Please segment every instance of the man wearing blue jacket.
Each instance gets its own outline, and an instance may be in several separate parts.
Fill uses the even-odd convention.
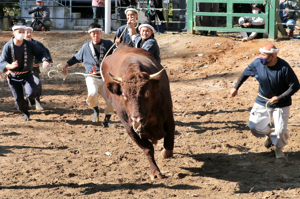
[[[90,34],[92,41],[85,43],[77,53],[69,60],[67,62],[63,69],[63,72],[66,73],[68,67],[73,65],[77,63],[84,63],[85,69],[85,74],[93,74],[90,76],[86,76],[86,83],[88,91],[88,96],[86,101],[89,106],[93,108],[94,112],[92,119],[93,122],[99,122],[99,111],[98,107],[99,103],[98,98],[98,93],[103,97],[106,102],[106,106],[104,111],[105,113],[105,118],[103,124],[104,127],[109,127],[108,123],[110,119],[111,115],[114,111],[114,109],[112,105],[106,96],[104,88],[104,83],[100,75],[100,66],[102,62],[105,55],[109,55],[113,53],[114,48],[110,48],[114,45],[112,41],[108,40],[101,39],[101,34],[102,30],[100,25],[97,23],[90,24],[88,33]],[[98,76],[100,77],[95,77],[95,75]]]
[[[38,86],[38,95],[35,101],[35,104],[36,110],[43,110],[43,108],[40,103],[40,97],[42,93],[42,86],[39,75],[40,73],[40,69],[39,67],[40,63],[36,58],[34,61],[34,66],[32,70],[34,76],[34,80]],[[32,38],[33,34],[33,28],[31,27],[27,27],[25,33],[25,39],[31,41],[36,44],[40,46],[45,52],[47,55],[49,59],[48,61],[52,63],[52,60],[50,52],[42,43]]]
[[[49,58],[45,52],[36,44],[30,41],[24,40],[26,26],[21,24],[17,24],[12,27],[13,35],[12,39],[5,44],[0,58],[0,68],[1,72],[6,74],[8,84],[13,95],[15,99],[15,103],[18,110],[24,114],[23,120],[27,121],[29,120],[28,103],[24,98],[23,87],[24,87],[27,97],[32,105],[35,105],[35,100],[38,95],[38,88],[36,83],[34,80],[32,72],[34,61],[36,59],[43,63],[43,68],[49,68]]]
[[[259,83],[259,91],[253,107],[251,111],[248,126],[255,137],[266,137],[264,144],[265,148],[269,148],[273,145],[276,146],[275,153],[276,158],[284,158],[285,156],[282,150],[284,146],[288,144],[289,133],[287,128],[290,109],[292,102],[291,96],[300,89],[298,78],[288,63],[284,60],[278,57],[277,54],[280,50],[270,43],[260,48],[260,58],[253,61],[244,71],[239,78],[235,86],[230,93],[233,98],[238,94],[238,90],[243,83],[250,76],[256,78]],[[274,129],[269,126],[272,116],[274,119]]]

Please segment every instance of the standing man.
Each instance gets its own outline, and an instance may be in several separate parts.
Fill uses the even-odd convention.
[[[97,17],[101,17],[103,21],[103,27],[105,27],[105,22],[104,18],[105,12],[105,0],[92,0],[93,18],[94,22],[98,23],[98,21]]]
[[[104,88],[104,83],[100,75],[100,66],[106,53],[112,54],[113,50],[112,48],[108,53],[108,50],[114,45],[112,41],[108,40],[101,39],[101,34],[102,30],[100,25],[97,23],[90,24],[88,33],[90,34],[92,41],[85,43],[79,51],[69,60],[67,62],[63,69],[63,72],[66,73],[68,67],[73,65],[77,63],[84,63],[85,69],[85,74],[91,74],[94,76],[86,76],[86,83],[88,91],[88,96],[86,100],[87,104],[94,110],[94,114],[92,118],[92,122],[99,122],[99,111],[98,107],[99,103],[98,98],[98,92],[103,97],[106,102],[106,106],[104,111],[105,113],[105,118],[103,124],[104,127],[108,127],[108,124],[112,113],[113,113],[114,109],[112,105],[106,96]],[[100,77],[94,77],[95,75]]]
[[[123,8],[119,8],[118,11],[120,16],[121,22],[121,26],[125,25],[127,24],[126,15],[125,13],[126,7],[130,6],[132,7],[136,7],[137,3],[136,0],[118,0],[117,3],[118,3],[118,7],[122,7]]]
[[[120,43],[123,41],[128,44],[132,46],[133,46],[133,43],[131,38],[132,34],[133,36],[131,26],[123,25],[117,31],[114,38],[114,42],[116,43]],[[135,29],[137,33],[139,33],[138,26],[139,24],[137,20],[138,16],[138,10],[130,7],[126,9],[125,12],[127,19],[127,24],[130,23],[134,24],[133,25],[134,30]]]
[[[279,15],[281,19],[282,23],[287,23],[283,26],[289,29],[289,37],[292,38],[294,37],[294,33],[296,22],[299,18],[300,14],[299,9],[300,11],[300,6],[297,0],[279,0]],[[288,11],[291,10],[293,11]]]
[[[40,98],[42,91],[42,85],[39,76],[40,72],[40,68],[39,67],[40,63],[36,58],[34,61],[34,66],[32,70],[34,76],[34,80],[36,83],[38,87],[38,94],[35,101],[36,109],[39,110],[43,110],[43,109],[40,103]],[[40,42],[36,40],[32,39],[33,33],[33,28],[31,27],[27,27],[25,33],[25,39],[34,43],[38,45],[44,50],[47,55],[49,63],[50,62],[52,62],[52,59],[49,50]]]
[[[48,7],[44,6],[44,1],[42,0],[36,0],[36,3],[37,7],[33,8],[33,10],[29,13],[33,12],[32,15],[32,22],[31,26],[34,30],[39,31],[43,30],[44,31],[49,31],[52,26],[52,23],[50,19],[50,12]]]
[[[278,57],[277,54],[280,51],[274,45],[269,43],[260,48],[260,58],[251,63],[244,71],[239,78],[235,86],[230,93],[233,98],[238,94],[238,90],[243,83],[250,76],[255,77],[259,83],[259,91],[250,115],[248,127],[249,127],[253,135],[257,137],[266,137],[264,145],[267,149],[273,145],[276,146],[275,154],[276,158],[281,158],[285,157],[282,150],[284,146],[288,144],[289,133],[287,128],[290,108],[292,103],[291,96],[299,90],[299,82],[297,77],[288,63],[284,60]],[[274,128],[270,128],[269,124],[272,116],[274,119]]]
[[[198,7],[197,9],[201,11],[199,12],[209,12],[214,13],[219,12],[219,3],[197,3],[197,6],[200,6],[200,8]],[[217,27],[218,23],[218,17],[216,16],[200,16],[200,20],[201,26],[208,27]],[[210,31],[210,36],[218,36],[216,31]],[[208,31],[202,31],[202,35],[206,36],[208,35]]]
[[[35,104],[35,100],[38,94],[38,89],[37,85],[34,80],[32,72],[34,58],[40,61],[43,61],[43,68],[49,68],[49,63],[48,58],[45,52],[37,45],[30,41],[24,40],[24,34],[27,26],[17,24],[13,26],[12,30],[14,35],[11,40],[4,45],[2,53],[0,59],[0,69],[2,73],[6,73],[7,77],[8,84],[13,95],[15,99],[15,103],[18,110],[24,114],[24,120],[29,121],[28,102],[24,98],[23,85],[26,93],[26,97],[29,99],[31,104],[33,105]]]

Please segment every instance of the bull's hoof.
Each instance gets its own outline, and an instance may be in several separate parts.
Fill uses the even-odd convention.
[[[153,180],[155,180],[155,178],[162,179],[163,177],[163,175],[158,171],[154,171],[156,172],[152,172],[150,175],[150,179]]]
[[[161,155],[163,156],[163,158],[167,159],[165,158],[169,158],[173,157],[173,150],[169,150],[164,149],[161,151]]]

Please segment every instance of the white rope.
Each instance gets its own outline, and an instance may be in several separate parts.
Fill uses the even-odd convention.
[[[110,53],[110,51],[116,44],[115,42],[106,53],[102,60],[101,64],[100,65],[100,74],[103,81],[104,83],[105,81],[102,71],[102,66],[103,62],[106,57],[108,53],[109,51]],[[121,34],[119,38],[121,38],[125,31],[128,27],[128,23],[125,28]]]
[[[58,77],[56,76],[62,77],[64,81],[70,75],[80,75],[93,77],[98,78],[102,78],[104,82],[104,77],[102,71],[102,64],[107,55],[110,51],[116,44],[115,42],[106,53],[102,60],[101,64],[100,65],[100,76],[99,76],[95,74],[89,74],[76,72],[74,73],[68,73],[68,71],[65,73],[62,72],[63,68],[62,70],[61,64],[58,64],[56,70],[51,70],[48,72],[48,76],[49,78]],[[128,27],[128,24],[127,24],[123,32],[121,33],[120,38],[121,38],[125,31]],[[51,75],[51,73],[53,73],[55,72],[57,74]]]
[[[65,73],[62,72],[62,68],[60,63],[59,65],[58,63],[57,68],[56,70],[51,70],[48,72],[48,76],[49,78],[58,77],[56,76],[62,77],[65,82],[65,79],[70,75],[80,75],[93,77],[97,78],[101,78],[101,77],[95,74],[89,74],[77,72],[73,73],[68,73],[68,71]],[[53,73],[55,72],[57,74],[51,75],[51,73]]]

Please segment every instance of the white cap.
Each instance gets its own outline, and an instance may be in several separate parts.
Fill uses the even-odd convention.
[[[142,27],[146,27],[150,28],[153,32],[154,34],[155,30],[156,29],[152,28],[154,27],[148,24],[141,24],[139,27],[139,31],[140,31]]]
[[[128,11],[133,11],[137,13],[138,15],[138,10],[134,8],[128,8],[125,10],[125,14],[127,14]]]
[[[25,29],[28,27],[24,25],[14,25],[12,28],[13,31],[19,29]]]
[[[42,2],[44,0],[36,0],[36,2]]]
[[[270,50],[266,50],[261,48],[258,50],[262,53],[270,54],[274,53],[278,53],[279,51],[279,49],[277,48],[271,48]]]

